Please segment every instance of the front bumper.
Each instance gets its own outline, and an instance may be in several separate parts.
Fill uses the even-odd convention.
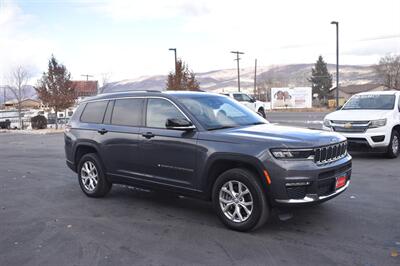
[[[322,196],[318,196],[318,194],[306,194],[305,198],[299,199],[276,199],[277,202],[281,204],[306,204],[316,202],[323,202],[333,198],[337,196],[346,190],[350,184],[350,180],[348,180],[344,186],[338,189],[332,193],[328,195]]]
[[[392,129],[388,126],[383,127],[375,128],[368,128],[365,132],[361,133],[353,133],[337,132],[346,137],[348,141],[350,150],[362,150],[367,149],[376,150],[388,148],[390,141]],[[323,130],[328,131],[336,132],[330,128],[323,126]]]
[[[306,161],[274,160],[274,164],[265,165],[271,179],[268,191],[272,204],[278,206],[287,206],[310,205],[314,203],[322,202],[334,198],[343,192],[349,187],[350,183],[352,168],[352,157],[348,154],[344,157],[336,161],[323,165],[317,165],[312,161]],[[341,187],[336,189],[337,178],[346,176],[346,183]]]

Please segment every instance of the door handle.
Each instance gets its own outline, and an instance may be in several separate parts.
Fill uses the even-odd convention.
[[[155,137],[155,135],[151,132],[148,132],[144,133],[141,135],[147,139],[149,139]]]
[[[103,129],[98,130],[98,134],[99,132],[102,136],[103,135],[109,131],[107,130],[103,128]]]

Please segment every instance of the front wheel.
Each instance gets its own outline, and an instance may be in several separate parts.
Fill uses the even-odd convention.
[[[262,187],[256,176],[251,172],[245,169],[239,168],[235,168],[225,172],[218,177],[214,185],[212,194],[213,198],[213,204],[219,218],[226,226],[234,230],[241,231],[247,231],[262,226],[269,216],[269,208],[267,200]]]
[[[387,152],[387,157],[391,158],[395,158],[399,156],[400,150],[400,138],[399,133],[395,130],[393,130]]]
[[[257,113],[264,118],[266,118],[266,115],[264,109],[260,108]]]

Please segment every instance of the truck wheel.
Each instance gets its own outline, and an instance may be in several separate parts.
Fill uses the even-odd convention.
[[[235,168],[225,172],[218,177],[214,185],[212,195],[213,204],[219,218],[226,226],[234,230],[241,231],[247,231],[262,226],[266,221],[270,212],[266,196],[261,185],[258,181],[256,176],[251,172],[245,169],[239,168]]]
[[[266,116],[265,111],[261,108],[260,108],[257,113],[264,118],[266,118]]]
[[[100,160],[96,153],[90,153],[84,155],[80,160],[78,167],[78,179],[80,186],[82,190],[87,196],[92,197],[102,197],[106,195],[110,191],[112,184],[106,179],[105,175],[105,171],[104,171]]]
[[[392,133],[390,142],[388,147],[387,154],[386,154],[388,158],[396,158],[399,156],[400,150],[400,140],[399,133],[395,130],[393,130]]]

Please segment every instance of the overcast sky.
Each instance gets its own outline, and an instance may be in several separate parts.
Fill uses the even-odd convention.
[[[260,1],[244,0],[179,0],[175,1],[157,0],[0,0],[0,78],[5,79],[11,67],[20,64],[29,66],[35,76],[46,70],[47,61],[52,53],[71,71],[74,79],[80,79],[82,74],[91,74],[99,77],[101,73],[111,72],[113,81],[145,75],[166,74],[173,69],[173,54],[167,48],[176,47],[181,58],[196,72],[202,72],[219,69],[235,67],[234,55],[229,52],[236,49],[246,53],[242,56],[241,67],[252,67],[256,57],[260,65],[300,63],[313,63],[320,53],[330,63],[335,63],[335,27],[329,23],[334,20],[340,21],[340,55],[342,64],[375,64],[381,56],[388,54],[400,54],[400,0],[345,1],[299,0]]]

